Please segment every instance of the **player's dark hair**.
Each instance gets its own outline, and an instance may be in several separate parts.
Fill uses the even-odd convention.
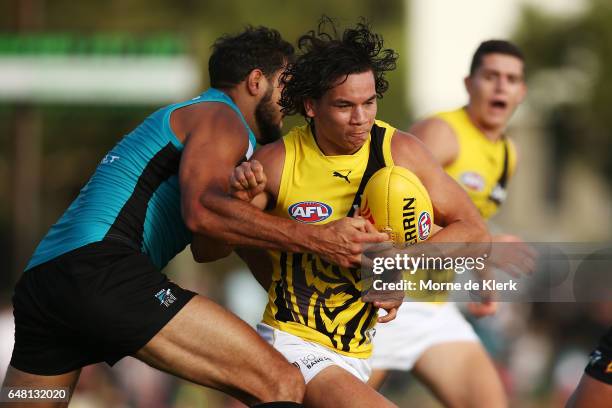
[[[509,55],[518,58],[524,65],[524,57],[522,52],[518,46],[506,40],[489,40],[481,43],[475,52],[470,66],[470,77],[474,74],[482,64],[483,57],[489,54],[494,54],[492,53]]]
[[[210,86],[217,88],[228,88],[236,85],[245,79],[252,70],[259,69],[268,77],[272,75],[285,64],[293,59],[294,48],[290,43],[282,39],[280,33],[276,30],[261,26],[257,27],[247,26],[244,31],[236,35],[224,35],[216,40],[212,47],[213,52],[209,60],[209,66]]]
[[[378,34],[372,32],[367,22],[363,19],[353,28],[345,29],[340,38],[334,20],[324,16],[319,23],[317,31],[310,31],[298,39],[298,47],[300,52],[295,61],[282,73],[281,80],[284,85],[280,102],[283,112],[288,115],[299,113],[306,117],[304,103],[305,99],[319,99],[324,93],[338,84],[338,80],[345,81],[349,74],[360,73],[372,71],[375,79],[376,94],[380,99],[388,87],[388,82],[385,78],[385,72],[395,69],[398,56],[393,49],[383,49],[383,38]],[[326,31],[329,26],[330,30]]]

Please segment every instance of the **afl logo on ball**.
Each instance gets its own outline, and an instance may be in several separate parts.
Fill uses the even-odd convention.
[[[332,207],[324,203],[311,201],[305,201],[303,202],[295,203],[288,208],[288,212],[291,218],[304,223],[314,223],[322,221],[330,217],[332,213]]]
[[[419,239],[422,241],[426,240],[430,235],[432,223],[430,214],[426,211],[422,211],[419,217],[418,224],[418,231]]]

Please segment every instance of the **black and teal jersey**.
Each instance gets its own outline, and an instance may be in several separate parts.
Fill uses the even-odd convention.
[[[219,102],[229,105],[241,119],[249,134],[249,144],[244,156],[248,159],[252,155],[255,144],[255,137],[238,108],[228,96],[219,90],[211,88],[193,99],[163,107],[151,115],[140,125],[126,136],[103,157],[94,174],[56,224],[54,224],[35,250],[26,270],[73,250],[94,242],[109,240],[121,241],[148,255],[153,263],[161,269],[191,242],[191,234],[182,220],[178,172],[183,146],[170,127],[170,115],[176,109],[196,103]]]

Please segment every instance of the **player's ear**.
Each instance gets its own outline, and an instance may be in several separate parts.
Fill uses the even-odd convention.
[[[316,115],[314,104],[314,100],[310,98],[308,98],[304,100],[304,110],[306,114],[309,118],[314,118]]]
[[[260,69],[253,69],[248,75],[246,79],[246,84],[248,92],[253,96],[255,96],[265,91],[267,85],[267,79],[263,73]]]
[[[471,75],[470,77],[469,75],[464,78],[464,85],[467,92],[467,93],[471,95],[472,81]]]
[[[523,79],[523,81],[521,83],[521,87],[519,95],[519,103],[522,103],[527,94],[527,86]]]

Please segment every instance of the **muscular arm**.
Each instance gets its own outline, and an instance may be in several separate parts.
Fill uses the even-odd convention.
[[[235,248],[217,239],[201,234],[194,234],[191,246],[192,253],[196,262],[208,262],[228,256],[233,251],[248,265],[257,280],[266,291],[271,282],[271,275],[272,265],[265,250],[255,248],[239,247]],[[262,210],[266,209],[269,203],[274,203],[278,192],[284,159],[284,144],[280,141],[259,149],[252,158],[252,160],[260,159],[266,167],[267,172],[266,177],[270,177],[265,184],[266,188],[263,192],[250,199],[250,204]]]
[[[409,133],[417,137],[430,151],[437,162],[444,167],[455,161],[459,153],[459,146],[456,135],[450,126],[443,120],[434,117],[423,120],[416,123],[410,128]]]
[[[482,218],[464,190],[449,176],[442,169],[433,155],[416,137],[400,131],[396,131],[391,142],[392,154],[395,164],[407,168],[417,175],[428,191],[433,205],[434,213],[434,220],[436,224],[445,227],[429,239],[435,242],[489,242],[490,238]]]

